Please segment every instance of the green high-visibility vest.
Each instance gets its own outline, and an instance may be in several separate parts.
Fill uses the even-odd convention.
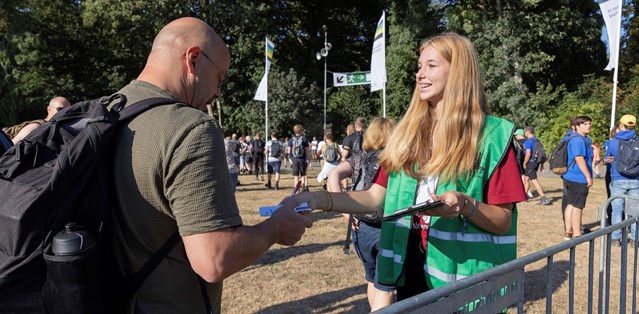
[[[432,289],[493,267],[516,258],[516,237],[517,213],[515,205],[513,209],[511,229],[505,234],[501,235],[488,232],[477,227],[469,221],[463,233],[461,229],[464,222],[460,216],[455,219],[432,217],[428,237],[427,257],[423,268],[427,282]],[[458,191],[471,196],[479,202],[484,202],[483,191],[491,176],[506,154],[508,148],[511,144],[514,124],[506,120],[487,115],[482,134],[479,165],[469,178],[458,178],[457,182],[438,182],[436,191],[438,195],[448,191]],[[405,217],[393,222],[384,222],[382,226],[378,259],[378,278],[382,284],[403,286],[404,282],[403,269],[407,248],[411,217]],[[384,207],[385,215],[414,204],[418,185],[418,181],[402,171],[389,174]]]

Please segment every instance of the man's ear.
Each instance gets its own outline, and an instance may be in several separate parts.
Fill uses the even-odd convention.
[[[195,65],[196,61],[200,56],[200,51],[199,47],[195,46],[193,47],[189,47],[186,52],[185,57],[185,59],[187,70],[190,74],[191,73],[195,72]]]

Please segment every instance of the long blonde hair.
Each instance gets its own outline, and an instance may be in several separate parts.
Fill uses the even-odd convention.
[[[407,112],[398,124],[380,158],[380,162],[388,172],[396,172],[403,170],[412,177],[420,179],[428,175],[439,175],[440,180],[447,182],[461,178],[472,173],[476,164],[485,117],[489,113],[476,51],[471,43],[467,38],[454,33],[445,33],[422,42],[419,49],[420,54],[427,47],[432,47],[450,63],[450,71],[439,110],[441,117],[437,118],[434,109],[428,101],[420,100],[419,88],[416,84]]]
[[[376,117],[371,123],[364,134],[362,148],[366,150],[380,150],[384,148],[387,143],[389,138],[392,133],[395,123],[393,119],[381,117]]]

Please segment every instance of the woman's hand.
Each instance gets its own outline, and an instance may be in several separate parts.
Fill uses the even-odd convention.
[[[465,213],[466,214],[470,214],[470,208],[467,208],[469,203],[469,199],[470,197],[460,192],[450,191],[438,196],[434,194],[430,196],[435,200],[441,200],[444,204],[440,206],[429,210],[425,213],[431,216],[437,216],[445,218],[454,218]],[[472,207],[472,200],[470,204]]]
[[[493,205],[482,203],[465,194],[454,191],[449,191],[438,196],[432,195],[433,200],[441,200],[445,204],[428,211],[426,214],[433,216],[439,216],[445,218],[454,218],[461,215],[468,221],[480,228],[487,231],[498,234],[504,234],[510,230],[512,222],[512,210],[515,204],[509,203],[505,204]]]
[[[327,191],[322,191],[318,192],[305,192],[297,194],[287,197],[282,200],[281,204],[286,205],[290,203],[300,204],[306,202],[311,209],[314,210],[318,209],[328,211],[332,210],[332,199],[330,195]]]

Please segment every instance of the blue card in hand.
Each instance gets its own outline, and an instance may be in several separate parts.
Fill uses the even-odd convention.
[[[276,210],[283,205],[277,205],[273,206],[264,206],[259,208],[259,210],[260,216],[267,217],[272,215],[275,210]],[[305,202],[303,203],[302,203],[298,206],[294,208],[296,212],[300,212],[309,211],[312,209],[307,205],[309,204]]]

